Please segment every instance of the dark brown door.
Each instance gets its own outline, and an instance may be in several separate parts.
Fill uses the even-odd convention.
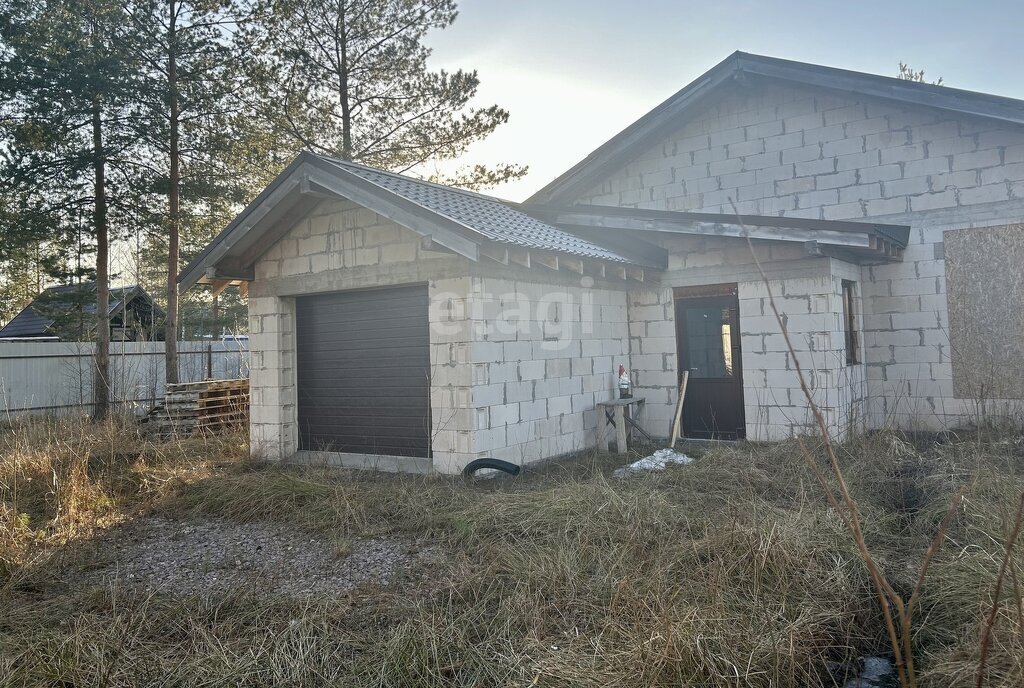
[[[297,395],[300,449],[370,454],[429,457],[429,342],[427,286],[418,285],[398,288],[372,289],[302,297],[296,300]]]
[[[680,377],[683,370],[689,370],[690,375],[683,410],[683,433],[686,437],[712,439],[739,439],[745,437],[745,429],[738,304],[735,285],[715,285],[708,287],[676,290],[676,322]]]

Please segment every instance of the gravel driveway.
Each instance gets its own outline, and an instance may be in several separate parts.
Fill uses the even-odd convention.
[[[436,548],[415,541],[386,537],[363,539],[341,553],[331,540],[276,523],[260,522],[240,524],[220,519],[193,519],[181,521],[148,516],[110,531],[98,547],[100,566],[87,574],[86,583],[105,585],[114,581],[147,590],[182,596],[212,592],[236,591],[270,595],[331,597],[343,595],[361,585],[387,585],[415,564],[436,554]]]

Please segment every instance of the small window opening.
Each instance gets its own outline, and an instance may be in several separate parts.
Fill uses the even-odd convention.
[[[843,321],[846,350],[846,365],[851,366],[860,363],[858,334],[856,324],[855,293],[856,283],[848,280],[842,280],[842,289]]]

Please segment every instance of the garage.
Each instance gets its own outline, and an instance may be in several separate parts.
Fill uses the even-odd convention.
[[[392,288],[372,289],[307,296],[296,298],[296,351],[299,448],[305,450],[395,456],[430,457],[429,352],[428,295],[426,284]]]

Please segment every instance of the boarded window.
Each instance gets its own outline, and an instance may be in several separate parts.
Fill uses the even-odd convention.
[[[846,365],[850,366],[858,364],[860,360],[858,333],[856,322],[855,282],[847,280],[842,280],[842,302],[846,357]]]
[[[944,245],[950,348],[955,397],[970,399],[1024,399],[1024,224],[1006,226],[944,231]]]

